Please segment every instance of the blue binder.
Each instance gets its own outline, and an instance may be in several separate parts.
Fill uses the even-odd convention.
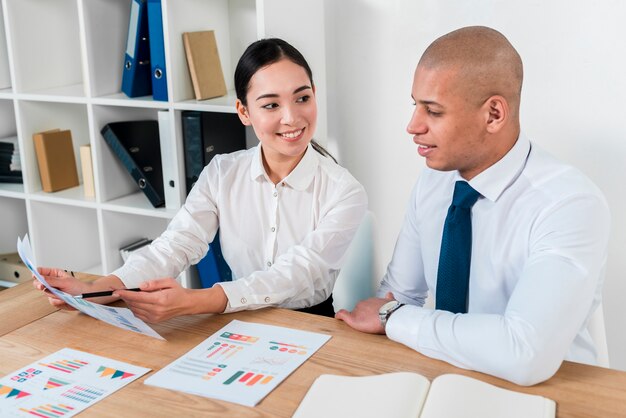
[[[129,97],[135,97],[144,96],[152,94],[151,70],[150,65],[150,53],[147,5],[146,0],[133,0],[131,4],[127,44],[125,55],[122,82],[121,90]]]
[[[163,32],[162,9],[161,0],[148,0],[147,6],[148,14],[149,41],[150,47],[151,77],[153,99],[160,101],[168,101],[167,84],[167,78],[165,61],[164,38]]]

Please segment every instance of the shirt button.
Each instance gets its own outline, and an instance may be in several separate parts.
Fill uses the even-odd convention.
[[[267,303],[271,302],[270,301],[270,299],[271,298],[267,297],[263,300]]]
[[[277,197],[278,193],[275,191],[273,194],[274,197]]]
[[[271,229],[271,232],[275,232],[276,230],[275,226],[274,228],[273,226]]]
[[[269,262],[268,260],[267,265],[269,268],[272,264],[272,262],[270,261]]]
[[[246,304],[247,303],[247,299],[244,297],[245,298],[241,298],[241,302],[242,304]]]

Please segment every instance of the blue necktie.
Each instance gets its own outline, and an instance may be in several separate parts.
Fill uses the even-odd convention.
[[[455,313],[466,313],[471,257],[472,237],[471,208],[481,195],[465,181],[456,181],[453,198],[444,224],[438,270],[436,290],[436,309],[446,310]]]

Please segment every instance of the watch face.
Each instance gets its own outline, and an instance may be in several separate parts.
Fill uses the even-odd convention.
[[[393,310],[399,303],[398,301],[394,300],[388,302],[381,306],[379,310],[379,314],[382,315],[387,315],[389,311]]]

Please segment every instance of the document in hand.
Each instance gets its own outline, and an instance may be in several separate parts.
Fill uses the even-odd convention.
[[[40,275],[33,257],[28,235],[27,233],[22,241],[18,236],[17,245],[18,253],[25,265],[31,272],[49,291],[69,305],[81,312],[114,326],[127,330],[142,334],[159,339],[163,340],[165,339],[143,321],[135,316],[131,310],[126,308],[120,308],[93,303],[73,296],[57,289],[49,285],[43,276]]]
[[[433,379],[432,384],[423,376],[416,373],[402,372],[358,377],[348,376],[322,375],[315,380],[292,418],[307,418],[353,416],[360,418],[390,416],[390,410],[394,417],[427,418],[449,417],[514,418],[555,418],[556,403],[552,400],[539,396],[526,394],[505,389],[465,376],[453,374],[446,374]]]

